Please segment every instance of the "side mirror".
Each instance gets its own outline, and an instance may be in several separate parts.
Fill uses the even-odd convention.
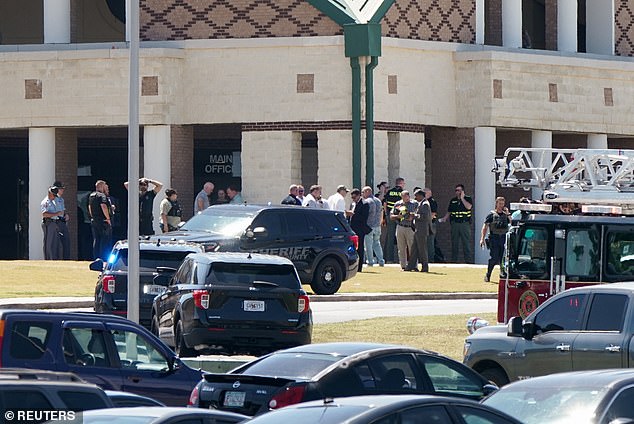
[[[494,384],[487,384],[483,386],[483,390],[484,396],[488,396],[493,393],[500,389]]]
[[[507,336],[512,337],[523,337],[523,322],[522,317],[516,316],[509,319],[508,325]]]
[[[89,269],[93,271],[95,271],[102,272],[104,268],[104,263],[102,259],[98,258],[97,259],[90,263],[89,265]]]
[[[267,231],[265,227],[257,227],[255,228],[246,230],[244,236],[250,241],[254,241],[259,238],[264,238],[268,235]]]

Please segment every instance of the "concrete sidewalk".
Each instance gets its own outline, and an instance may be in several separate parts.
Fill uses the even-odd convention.
[[[431,300],[454,299],[497,299],[497,293],[486,293],[460,292],[458,293],[343,293],[331,295],[310,295],[311,302],[363,301],[383,301],[406,300]],[[16,298],[0,299],[0,309],[44,309],[89,308],[93,306],[94,298],[90,297],[64,297],[50,298],[34,297],[32,298]]]

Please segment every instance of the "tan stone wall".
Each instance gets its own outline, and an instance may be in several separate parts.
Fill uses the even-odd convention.
[[[183,213],[183,220],[189,219],[192,215],[192,208],[188,205],[192,205],[194,200],[194,195],[193,168],[192,170],[194,147],[194,131],[192,126],[175,125],[171,127],[171,180],[172,188],[176,189],[178,193],[178,197]]]
[[[76,182],[77,178],[78,152],[77,145],[77,134],[75,130],[70,128],[62,129],[57,128],[55,132],[55,180],[60,181],[65,184],[64,197],[64,202],[66,210],[69,215],[69,220],[67,224],[70,234],[71,259],[77,259],[77,186]],[[50,184],[54,183],[51,180]]]

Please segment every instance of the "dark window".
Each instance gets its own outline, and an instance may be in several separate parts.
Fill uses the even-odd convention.
[[[90,410],[95,409],[107,408],[110,406],[105,402],[104,398],[97,393],[93,393],[82,391],[60,391],[59,396],[62,400],[69,410],[78,411]]]
[[[191,277],[192,269],[194,262],[192,259],[186,259],[177,271],[172,281],[173,283],[178,284],[189,284]]]
[[[27,390],[11,387],[11,389],[3,388],[0,392],[0,409],[18,409],[41,410],[49,410],[54,409],[52,405],[43,393],[36,390]]]
[[[609,407],[609,408],[606,414],[606,419],[601,422],[611,422],[619,418],[624,418],[631,419],[634,415],[634,388],[630,387],[620,392]]]
[[[417,381],[415,369],[416,367],[413,357],[409,354],[396,354],[394,355],[388,355],[372,359],[368,361],[371,370],[376,377],[376,382],[377,390],[381,393],[399,393],[419,391],[422,385]]]
[[[152,372],[156,373],[168,371],[169,367],[168,361],[147,338],[134,332],[117,329],[110,331],[119,355],[119,361],[122,368],[134,370],[139,370],[139,372]]]
[[[205,280],[205,284],[214,284],[212,285],[225,284],[251,286],[255,281],[264,282],[269,282],[277,286],[294,289],[300,289],[301,285],[293,264],[283,265],[231,263],[214,262],[211,266]]]
[[[607,235],[607,249],[606,272],[607,275],[617,279],[632,279],[634,275],[634,231],[622,230],[624,231],[609,231]]]
[[[301,211],[287,211],[283,215],[283,219],[286,221],[287,233],[295,236],[307,234],[314,234],[315,232],[310,230],[309,224],[306,218],[306,214]]]
[[[400,420],[394,422],[401,424],[445,424],[453,422],[444,407],[440,405],[431,405],[429,406],[425,406],[408,409],[400,412]],[[378,421],[376,424],[390,423],[392,421]]]
[[[111,359],[106,346],[106,342],[103,331],[89,328],[68,328],[64,330],[63,349],[66,362],[71,365],[86,367],[111,367]]]
[[[342,233],[347,231],[347,227],[344,221],[343,213],[320,213],[318,214],[309,214],[309,219],[316,232],[323,235],[337,233]]]
[[[543,332],[559,330],[568,331],[580,330],[582,325],[583,312],[587,301],[587,294],[575,294],[558,298],[551,303],[536,315],[534,322],[538,330]]]
[[[439,357],[419,354],[417,357],[419,362],[426,373],[436,393],[440,394],[461,395],[478,398],[483,396],[483,385],[481,380],[467,368],[461,364]]]
[[[338,358],[328,354],[308,353],[281,353],[268,356],[255,362],[243,371],[251,375],[274,375],[280,377],[287,377],[297,379],[309,379],[311,378],[338,360]]]
[[[493,413],[482,409],[468,406],[460,405],[456,405],[456,408],[464,420],[466,424],[508,424],[508,420]]]
[[[39,359],[45,354],[53,324],[49,322],[15,322],[12,327],[10,341],[10,356],[17,359]]]
[[[542,276],[548,274],[548,232],[546,228],[535,227],[537,228],[527,228],[520,234],[517,244],[517,256],[512,259],[512,268],[519,274],[535,276]]]
[[[628,298],[624,295],[610,294],[595,294],[592,301],[587,326],[587,330],[592,331],[622,331],[625,313],[627,309]]]
[[[575,281],[597,281],[598,279],[600,257],[599,242],[600,237],[598,231],[594,229],[587,229],[569,230],[566,239],[566,258],[565,271],[568,280]]]
[[[252,230],[258,227],[262,227],[266,228],[267,232],[267,238],[275,238],[279,237],[282,233],[282,228],[280,218],[280,214],[276,212],[274,213],[268,213],[264,211],[258,215],[250,226]]]

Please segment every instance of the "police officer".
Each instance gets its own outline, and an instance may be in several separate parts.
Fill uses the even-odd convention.
[[[439,220],[439,222],[446,222],[448,217],[449,219],[451,226],[452,258],[452,262],[457,263],[459,246],[462,245],[463,254],[465,263],[472,263],[471,234],[471,219],[472,215],[473,201],[471,197],[465,194],[463,184],[456,184],[455,191],[456,196],[450,200],[447,212],[444,217]]]
[[[70,237],[67,224],[69,217],[68,213],[66,211],[63,195],[65,190],[64,184],[60,181],[55,181],[52,186],[58,190],[56,202],[58,211],[63,213],[58,217],[58,227],[60,239],[62,246],[62,257],[65,261],[70,259]]]
[[[107,186],[106,182],[102,180],[98,180],[95,185],[96,189],[89,197],[88,208],[91,221],[91,227],[93,238],[93,258],[107,258],[110,242],[112,235],[112,230],[110,204],[106,196]]]
[[[161,190],[164,185],[160,182],[155,180],[144,178],[139,178],[139,235],[154,235],[153,222],[153,202],[155,197]],[[128,189],[128,181],[124,183],[126,190]],[[153,184],[153,189],[149,190],[149,184]]]
[[[488,231],[488,238],[489,240],[488,247],[490,251],[490,257],[488,261],[488,267],[484,279],[485,282],[489,282],[492,271],[496,264],[500,266],[502,275],[502,261],[506,238],[506,233],[508,229],[510,221],[510,213],[505,205],[505,197],[497,197],[495,203],[495,209],[490,212],[486,217],[481,231],[480,246],[485,248],[485,239]]]
[[[63,217],[63,209],[61,212],[58,205],[58,187],[52,186],[48,188],[47,198],[46,196],[41,203],[42,223],[42,227],[44,236],[43,245],[44,260],[58,260],[62,258],[62,244],[60,238],[60,233],[58,225],[60,217]]]
[[[390,216],[395,204],[402,200],[401,193],[405,186],[405,180],[399,176],[395,181],[395,186],[388,190],[384,198],[385,201],[384,206],[384,213],[386,225],[386,237],[385,246],[383,250],[385,261],[389,263],[395,262],[395,258],[394,254],[397,222],[391,219]]]

